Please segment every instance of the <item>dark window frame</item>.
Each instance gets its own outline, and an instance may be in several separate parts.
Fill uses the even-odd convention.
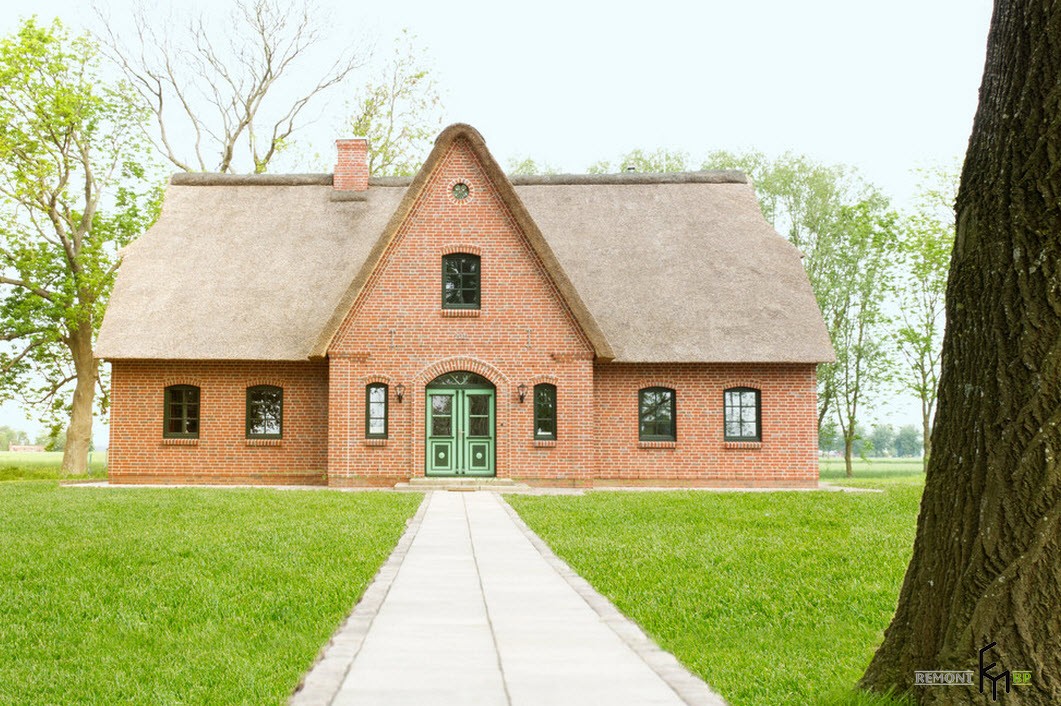
[[[201,428],[201,390],[198,386],[182,384],[167,386],[164,390],[163,438],[184,439],[198,439]],[[180,405],[181,409],[180,419],[181,423],[181,431],[175,432],[170,430],[170,425],[175,417],[171,414],[173,405]],[[188,409],[193,404],[197,410],[193,418],[188,413]],[[195,401],[190,401],[185,393],[195,391]],[[195,432],[188,431],[189,422],[195,422]],[[182,392],[180,401],[174,401],[175,392]]]
[[[558,433],[557,386],[550,383],[540,383],[535,385],[533,389],[534,419],[534,426],[533,435],[535,440],[554,441],[558,438]],[[541,425],[539,421],[550,418],[541,415],[539,405],[539,395],[543,393],[550,395],[552,408],[551,411],[551,422],[552,432],[540,433]]]
[[[370,439],[387,439],[389,434],[389,387],[386,383],[374,382],[365,386],[365,438]],[[373,389],[383,389],[383,433],[371,432],[371,421],[375,418],[379,417],[372,417],[372,405],[371,394]]]
[[[723,391],[723,427],[724,441],[737,442],[761,442],[762,436],[762,421],[761,406],[762,394],[760,389],[742,386],[738,387],[728,388]],[[743,421],[741,411],[749,406],[743,404],[743,394],[747,392],[755,393],[755,436],[743,435],[743,425],[747,422]],[[738,419],[734,420],[742,425],[742,435],[733,436],[728,433],[727,424],[730,420],[729,415],[731,410],[738,410]],[[741,393],[741,399],[737,405],[728,405],[727,398],[728,393]]]
[[[676,410],[676,391],[671,388],[657,386],[640,389],[638,393],[638,435],[639,441],[654,441],[675,442],[677,437]],[[657,420],[646,422],[645,417],[645,396],[649,393],[659,393],[661,392],[670,393],[670,433],[661,433],[658,425],[662,423]],[[646,424],[652,424],[652,431],[646,432]]]
[[[283,388],[275,385],[257,385],[246,388],[245,403],[245,438],[250,439],[283,439]],[[254,433],[251,431],[252,425],[252,394],[264,392],[275,392],[279,393],[279,411],[278,418],[279,432],[275,433]]]
[[[481,256],[470,253],[450,253],[442,256],[442,263],[441,300],[443,309],[476,310],[481,309],[482,279],[482,269]],[[447,302],[447,291],[454,291],[461,293],[460,302]],[[463,302],[463,293],[467,291],[475,291],[475,302]],[[457,277],[457,288],[448,290],[447,283],[449,277]],[[465,263],[475,261],[475,273],[465,272]],[[475,277],[477,283],[475,287],[465,286],[468,277]],[[449,263],[456,263],[457,274],[449,272]]]

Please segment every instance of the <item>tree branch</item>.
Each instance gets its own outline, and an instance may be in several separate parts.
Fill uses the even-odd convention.
[[[52,302],[56,301],[57,294],[48,290],[25,281],[2,276],[0,276],[0,284],[6,284],[22,288],[42,298]]]

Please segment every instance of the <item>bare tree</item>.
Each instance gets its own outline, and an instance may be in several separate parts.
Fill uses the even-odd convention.
[[[148,135],[160,153],[180,170],[231,172],[248,168],[255,173],[266,172],[272,159],[286,146],[309,104],[364,64],[368,53],[348,50],[329,64],[328,69],[308,80],[305,72],[324,40],[322,27],[309,0],[294,4],[275,0],[235,0],[230,23],[224,26],[209,22],[201,16],[159,20],[154,10],[150,16],[142,4],[133,13],[134,36],[123,36],[110,19],[97,9],[103,28],[99,35],[109,57],[118,65],[154,118],[155,129]]]

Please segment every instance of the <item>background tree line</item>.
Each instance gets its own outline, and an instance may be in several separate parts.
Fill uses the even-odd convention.
[[[856,429],[855,441],[852,445],[852,453],[857,458],[912,458],[921,457],[923,453],[923,439],[916,425],[903,425],[897,429],[892,424],[876,424],[869,430],[860,425]],[[827,422],[819,431],[819,450],[828,454],[842,455],[845,449],[843,437],[836,422]]]

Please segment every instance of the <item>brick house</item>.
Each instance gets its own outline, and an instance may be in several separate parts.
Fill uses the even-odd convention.
[[[540,484],[757,485],[805,486],[817,483],[816,364],[833,360],[832,348],[798,253],[761,215],[752,185],[740,172],[506,177],[476,130],[460,123],[444,130],[415,178],[369,178],[365,140],[339,140],[335,175],[256,175],[178,174],[171,179],[159,222],[127,249],[98,341],[97,354],[111,363],[110,481],[115,483],[164,482],[387,485],[419,476],[499,476]]]

